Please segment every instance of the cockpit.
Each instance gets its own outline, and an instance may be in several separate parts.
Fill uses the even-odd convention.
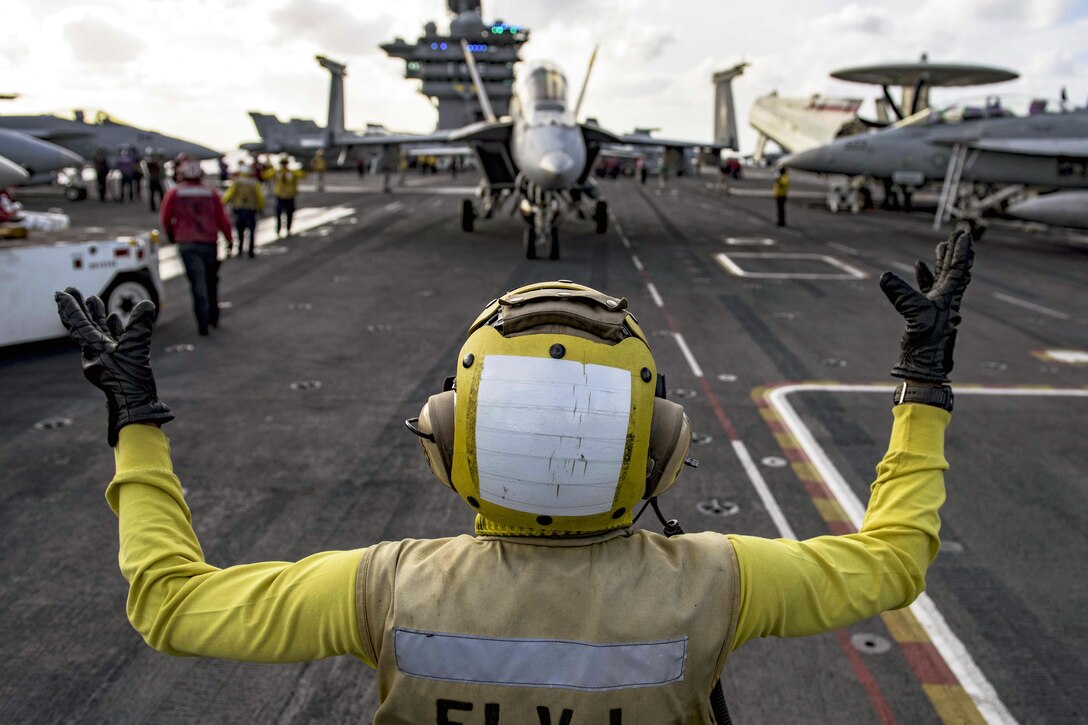
[[[522,94],[522,103],[536,111],[566,111],[567,82],[563,73],[556,66],[546,63],[541,63],[532,66],[521,76]]]
[[[987,97],[966,100],[938,109],[929,108],[918,112],[896,123],[895,127],[956,124],[981,119],[1033,116],[1044,114],[1065,112],[1070,109],[1065,102],[1025,96],[985,96]]]
[[[58,117],[74,121],[95,125],[111,124],[128,125],[118,119],[105,111],[94,109],[76,109],[69,112],[57,114]]]

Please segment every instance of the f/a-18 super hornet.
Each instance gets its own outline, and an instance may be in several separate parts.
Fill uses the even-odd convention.
[[[568,82],[561,70],[552,63],[534,63],[521,73],[510,101],[510,117],[498,118],[492,108],[473,55],[476,50],[462,38],[462,51],[481,106],[483,120],[458,128],[442,130],[427,135],[395,134],[361,134],[343,130],[343,65],[318,56],[319,63],[332,73],[329,125],[312,136],[311,146],[325,148],[329,157],[342,163],[380,150],[386,169],[393,168],[403,153],[422,148],[429,154],[474,154],[483,177],[475,198],[463,200],[461,210],[462,229],[472,231],[478,218],[491,218],[499,206],[512,198],[526,223],[523,239],[526,257],[536,259],[540,246],[546,246],[549,258],[559,258],[559,220],[564,209],[593,220],[597,234],[607,231],[607,206],[591,173],[596,159],[614,149],[618,155],[628,155],[630,147],[650,147],[674,154],[685,149],[720,149],[721,145],[668,140],[642,134],[616,135],[591,122],[578,123],[577,119],[589,76],[588,70],[574,110],[567,107]]]
[[[830,144],[786,157],[781,163],[789,167],[815,172],[885,180],[911,191],[930,182],[943,181],[934,228],[954,217],[975,218],[986,210],[1009,202],[1031,190],[1088,189],[1088,108],[1066,109],[1064,102],[1051,110],[1045,100],[1032,100],[1021,113],[992,95],[979,104],[960,104],[938,111],[926,110],[909,117],[886,129],[840,139]],[[857,207],[857,200],[830,193],[828,201]]]
[[[158,132],[139,128],[119,121],[104,112],[99,111],[90,119],[84,111],[78,110],[69,118],[57,115],[0,115],[0,128],[20,133],[64,148],[86,159],[91,159],[99,148],[103,148],[111,161],[117,156],[121,148],[133,148],[139,154],[149,147],[160,150],[167,159],[183,153],[198,159],[211,159],[221,155],[216,151],[208,147]]]

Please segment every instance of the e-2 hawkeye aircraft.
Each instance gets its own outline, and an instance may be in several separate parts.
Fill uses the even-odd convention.
[[[888,181],[908,191],[942,179],[935,229],[952,217],[975,219],[984,211],[1022,196],[1027,190],[1088,189],[1088,108],[1049,110],[1046,100],[1032,100],[1024,113],[1017,113],[993,95],[980,104],[959,104],[940,111],[924,110],[885,129],[840,139],[832,143],[786,157],[781,163],[785,166],[820,173],[867,177]],[[857,209],[857,202],[846,199],[844,203]]]
[[[475,199],[464,199],[461,212],[462,229],[471,233],[478,218],[490,218],[504,201],[514,197],[526,224],[523,238],[526,258],[536,259],[539,245],[546,244],[549,259],[560,258],[559,221],[564,207],[582,217],[592,216],[597,234],[607,231],[607,207],[591,174],[596,159],[614,148],[619,154],[630,155],[629,147],[652,147],[673,154],[688,148],[721,149],[721,145],[659,139],[644,134],[616,135],[594,123],[577,121],[596,54],[592,56],[573,112],[567,105],[568,80],[556,65],[545,62],[531,64],[519,76],[510,105],[510,118],[496,118],[468,44],[462,40],[462,49],[485,119],[463,127],[424,135],[393,134],[368,136],[340,130],[330,122],[329,149],[341,162],[370,148],[381,148],[386,161],[399,159],[403,148],[426,147],[430,154],[443,147],[449,155],[473,153],[477,158],[483,177]],[[333,71],[333,88],[330,94],[330,120],[334,109],[342,109],[342,66],[319,57],[322,66]],[[594,201],[591,213],[586,207],[587,200]]]

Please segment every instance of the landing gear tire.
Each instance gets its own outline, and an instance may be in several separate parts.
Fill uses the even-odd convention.
[[[553,226],[550,231],[549,260],[558,260],[560,257],[560,247],[559,230],[557,226]]]
[[[595,206],[594,219],[596,225],[595,230],[597,234],[606,234],[608,226],[607,205],[607,201],[598,201]]]
[[[87,198],[87,189],[84,187],[70,185],[64,188],[64,195],[67,200],[72,202],[84,200]]]
[[[526,228],[523,236],[526,259],[529,259],[533,260],[537,258],[536,239],[535,231],[531,226]]]
[[[158,306],[159,302],[158,294],[148,280],[139,275],[129,274],[123,274],[114,279],[102,294],[102,298],[105,304],[107,314],[117,313],[120,317],[123,324],[127,325],[130,314],[136,305],[146,299]]]
[[[474,228],[474,223],[476,216],[472,201],[468,199],[462,200],[461,215],[461,227],[464,232],[473,232]]]

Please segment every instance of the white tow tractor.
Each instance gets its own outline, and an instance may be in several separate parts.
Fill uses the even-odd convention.
[[[132,309],[142,300],[150,300],[160,306],[163,298],[159,269],[159,235],[156,230],[140,236],[81,242],[64,241],[70,230],[31,236],[26,239],[0,239],[0,347],[61,337],[67,334],[58,318],[53,293],[72,285],[86,295],[98,295],[104,302],[108,313],[118,313],[126,323]]]

